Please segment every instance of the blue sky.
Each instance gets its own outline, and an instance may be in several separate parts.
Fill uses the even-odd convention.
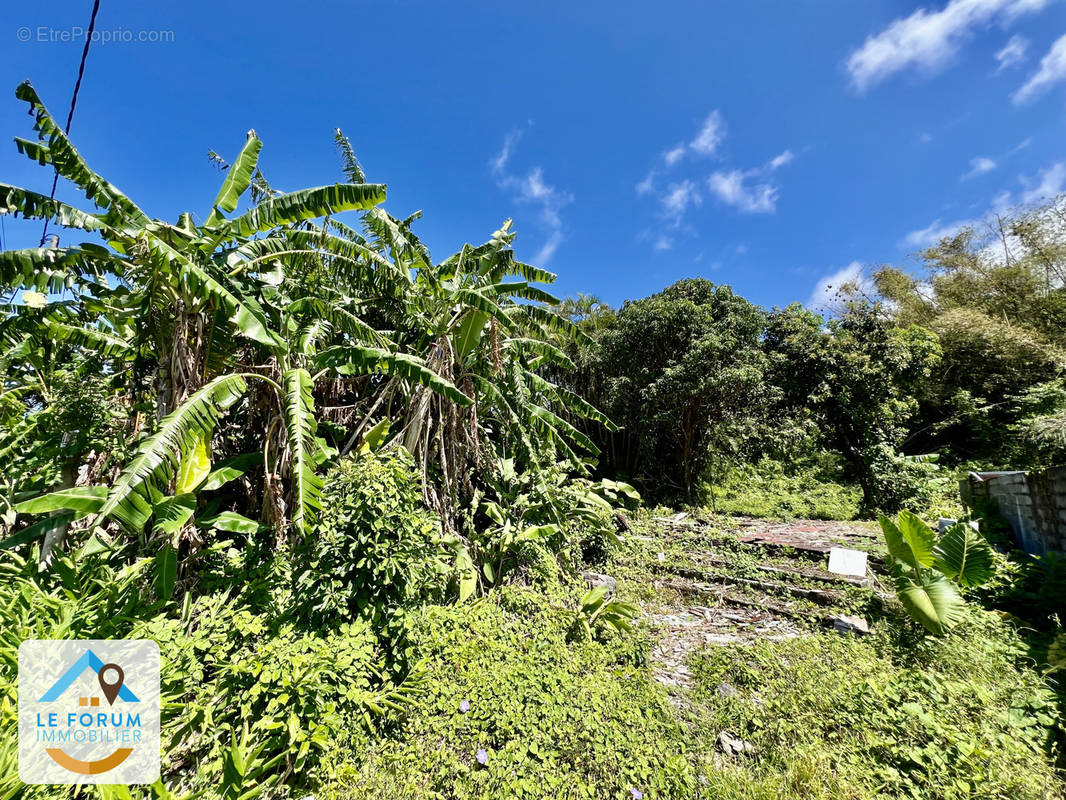
[[[265,141],[260,163],[272,185],[289,190],[342,179],[330,134],[339,125],[350,137],[370,179],[389,184],[388,208],[399,217],[423,208],[418,230],[440,260],[468,241],[480,243],[508,216],[515,218],[518,256],[559,272],[558,293],[590,292],[613,304],[651,293],[682,277],[705,276],[765,305],[817,301],[820,285],[856,275],[863,265],[899,263],[938,234],[995,210],[1066,190],[1066,7],[1064,0],[930,0],[930,4],[881,0],[705,2],[553,2],[511,4],[401,0],[366,2],[153,3],[103,0],[97,29],[117,41],[93,44],[71,136],[91,164],[153,215],[171,219],[184,209],[206,215],[221,177],[205,156],[210,149],[232,158],[250,127]],[[30,136],[30,122],[12,90],[29,77],[55,115],[64,120],[83,42],[60,40],[88,22],[90,1],[44,6],[5,3],[0,12],[0,133]],[[48,192],[51,176],[7,145],[0,152],[0,181]],[[40,225],[4,219],[5,246],[35,246]]]

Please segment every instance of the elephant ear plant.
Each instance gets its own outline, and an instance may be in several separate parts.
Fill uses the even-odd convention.
[[[916,515],[901,510],[896,521],[884,516],[879,518],[889,551],[889,563],[898,597],[909,615],[930,632],[939,635],[956,625],[963,616],[965,604],[956,586],[969,588],[985,584],[995,572],[992,550],[986,539],[968,522],[958,522],[939,535]]]

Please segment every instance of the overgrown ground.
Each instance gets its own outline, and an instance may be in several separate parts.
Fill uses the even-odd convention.
[[[555,586],[531,572],[532,586],[510,586],[471,606],[427,607],[416,615],[410,646],[430,670],[421,704],[378,740],[360,742],[339,759],[323,797],[470,798],[528,797],[709,798],[796,797],[812,798],[947,797],[1053,798],[1064,795],[1066,783],[1055,765],[1061,741],[1062,690],[1041,669],[1044,643],[1001,615],[975,607],[965,625],[940,640],[923,637],[900,612],[882,580],[849,583],[826,574],[821,550],[836,542],[860,546],[879,559],[881,543],[872,525],[795,522],[788,526],[735,518],[648,512],[637,519],[630,537],[600,569],[618,580],[618,595],[644,608],[638,632],[593,643],[574,637],[574,597],[584,590],[580,585]],[[860,616],[871,624],[871,635],[841,634],[831,626],[836,615]]]

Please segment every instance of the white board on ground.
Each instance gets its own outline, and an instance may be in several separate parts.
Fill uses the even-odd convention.
[[[830,550],[828,570],[833,573],[852,576],[865,577],[867,569],[867,562],[868,554],[863,551],[835,547]]]

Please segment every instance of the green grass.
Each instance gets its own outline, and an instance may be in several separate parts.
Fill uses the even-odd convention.
[[[883,623],[876,637],[859,639],[833,633],[745,648],[705,649],[691,663],[698,685],[691,713],[704,750],[703,759],[718,765],[704,771],[713,790],[706,796],[726,798],[801,797],[805,798],[974,797],[1008,799],[1061,797],[1066,785],[1054,767],[1056,733],[1062,733],[1056,695],[1028,658],[1028,648],[1013,628],[989,612],[974,611],[968,624],[942,640],[916,640],[899,634],[900,628]],[[727,763],[710,755],[708,735],[725,729],[755,745],[755,755]],[[726,700],[716,689],[725,680],[741,693]]]
[[[713,494],[714,506],[719,512],[763,518],[784,519],[803,518],[829,520],[853,520],[860,514],[861,491],[855,486],[825,481],[808,472],[791,475],[773,471],[760,471],[753,468],[747,468],[734,473],[721,484],[714,487]]]
[[[486,600],[467,606],[427,607],[415,616],[410,644],[431,672],[424,697],[406,722],[363,752],[350,754],[320,798],[629,798],[636,787],[648,798],[692,797],[695,782],[682,728],[663,690],[649,681],[644,661],[649,644],[637,635],[604,644],[566,641],[572,618],[557,599],[533,589],[507,588]],[[485,750],[484,766],[476,758],[479,750]],[[471,704],[465,714],[460,708],[464,700]]]

